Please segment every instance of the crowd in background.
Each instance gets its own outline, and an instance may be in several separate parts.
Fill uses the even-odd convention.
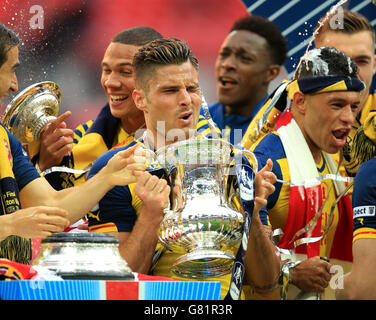
[[[140,25],[150,26],[158,30],[165,36],[177,37],[185,40],[196,54],[200,62],[200,79],[207,102],[212,104],[216,98],[216,87],[214,73],[215,60],[221,44],[233,22],[247,13],[245,6],[238,0],[224,0],[219,2],[215,0],[200,1],[196,0],[139,0],[136,7],[133,0],[115,0],[110,2],[101,0],[47,1],[14,0],[4,1],[0,9],[0,21],[17,32],[22,40],[20,48],[20,57],[22,64],[17,72],[20,90],[38,81],[54,81],[62,88],[62,97],[61,112],[71,110],[73,114],[66,122],[72,128],[89,119],[93,119],[105,101],[102,88],[99,81],[101,72],[100,64],[106,47],[113,36],[121,30]],[[33,29],[29,23],[38,24],[38,20],[30,20],[39,12],[37,7],[30,13],[33,4],[43,8],[44,20],[43,29]]]
[[[144,222],[151,224],[147,214],[158,211],[163,217],[165,202],[156,204],[162,186],[167,193],[166,185],[155,185],[147,172],[138,181],[126,208],[118,211],[121,217],[111,217],[115,186],[119,186],[128,196],[133,177],[115,180],[119,159],[128,156],[133,144],[151,142],[149,135],[135,138],[135,131],[145,127],[159,133],[154,127],[157,117],[171,122],[171,128],[175,127],[176,114],[169,114],[171,107],[186,107],[184,97],[190,96],[193,110],[179,115],[179,125],[212,134],[202,112],[197,60],[186,42],[196,51],[200,65],[201,89],[210,105],[216,98],[210,87],[217,85],[218,104],[208,108],[219,130],[235,129],[246,120],[242,145],[254,152],[261,169],[257,174],[261,182],[268,180],[261,174],[273,171],[269,182],[290,185],[287,189],[277,185],[276,192],[256,183],[255,192],[266,198],[268,214],[273,229],[280,227],[287,230],[278,245],[286,250],[291,244],[285,243],[292,221],[295,227],[304,226],[317,206],[323,209],[323,220],[310,230],[318,237],[324,230],[332,232],[331,244],[325,239],[315,245],[307,245],[307,259],[292,261],[282,258],[266,265],[276,267],[274,272],[260,276],[268,268],[252,265],[253,260],[267,262],[266,257],[275,257],[272,247],[271,237],[266,237],[262,228],[270,229],[269,222],[260,220],[257,228],[264,237],[261,244],[253,245],[260,237],[249,238],[251,244],[244,248],[247,282],[257,292],[264,293],[281,286],[281,297],[285,297],[284,289],[293,284],[303,291],[322,294],[332,276],[331,265],[326,257],[352,262],[351,236],[337,240],[337,236],[350,235],[352,230],[352,209],[347,194],[335,208],[334,214],[339,219],[335,228],[326,219],[330,203],[346,189],[344,184],[303,186],[320,194],[311,208],[296,186],[301,182],[336,172],[338,151],[343,149],[344,167],[338,164],[340,171],[344,168],[349,176],[354,176],[361,162],[356,148],[369,140],[373,149],[375,137],[374,90],[367,95],[360,94],[364,88],[370,89],[375,69],[373,20],[369,21],[346,10],[345,33],[337,33],[324,16],[315,40],[316,48],[306,52],[295,71],[294,78],[282,91],[278,90],[269,96],[274,80],[278,83],[287,75],[282,63],[290,56],[283,35],[260,16],[253,15],[243,19],[231,18],[228,23],[237,22],[217,39],[223,43],[216,46],[210,32],[203,34],[210,27],[223,26],[221,16],[234,2],[228,3],[217,17],[218,8],[208,0],[205,9],[191,1],[164,1],[148,2],[150,20],[141,18],[142,4],[128,7],[125,2],[105,5],[103,1],[37,4],[25,0],[22,10],[7,2],[2,7],[8,15],[8,25],[19,33],[22,70],[15,75],[18,55],[17,36],[13,35],[14,40],[3,68],[4,75],[10,69],[10,91],[16,92],[35,82],[49,79],[61,85],[64,102],[60,113],[69,109],[74,113],[67,123],[71,128],[98,115],[95,121],[84,125],[74,133],[65,127],[66,113],[48,124],[40,136],[41,146],[39,154],[30,157],[35,168],[28,164],[27,174],[21,175],[18,170],[19,161],[9,162],[14,174],[10,179],[17,182],[22,204],[28,207],[57,200],[58,205],[68,210],[70,222],[79,219],[78,211],[87,212],[95,201],[83,208],[71,208],[75,192],[54,192],[45,180],[39,180],[37,172],[58,164],[70,167],[84,166],[80,153],[88,155],[88,141],[95,141],[96,147],[92,148],[94,164],[89,174],[93,178],[82,187],[90,190],[104,175],[108,184],[96,189],[96,198],[100,199],[98,212],[93,208],[89,214],[89,232],[105,226],[107,232],[118,232],[120,251],[130,255],[129,244],[138,258],[143,257],[133,241]],[[275,132],[253,141],[252,128],[272,96],[277,98],[276,111],[283,114],[276,124]],[[353,242],[354,268],[346,280],[359,286],[359,276],[364,280],[364,273],[358,271],[366,256],[373,263],[370,244],[367,240]],[[116,30],[110,31],[106,28],[122,29],[146,24],[159,29],[153,41],[146,44],[136,42],[150,32],[144,29],[136,36],[138,28],[116,34]],[[147,61],[154,53],[157,60],[167,55],[157,53],[164,48],[175,49],[182,60],[149,66]],[[4,130],[4,151],[26,161],[26,156],[21,154],[20,144]],[[127,210],[133,219],[138,209],[131,200],[138,195],[143,205],[135,223],[118,221]],[[119,8],[129,9],[129,25],[120,25]],[[148,264],[137,265],[138,260],[123,256],[138,267],[131,269],[146,273]],[[103,55],[101,41],[109,43],[104,54],[100,81],[98,68]],[[363,221],[373,229],[372,221],[361,219],[360,225],[353,224],[364,235]],[[103,86],[109,103],[98,112],[98,107],[105,102],[99,83]],[[149,253],[153,253],[156,240],[154,232],[150,248],[141,241]],[[175,90],[158,90],[164,80]],[[354,20],[359,22],[356,39],[351,30]],[[171,83],[184,78],[182,90]],[[133,65],[134,73],[116,68]],[[359,132],[366,135],[362,143],[356,143]],[[282,212],[295,220],[280,221]],[[253,114],[238,112],[251,105]],[[207,76],[214,71],[211,60],[215,61],[215,80]],[[144,200],[145,192],[152,185],[154,190]],[[361,189],[374,190],[373,186],[367,187],[362,179]],[[363,206],[355,201],[354,214]],[[156,23],[168,21],[168,30]],[[244,4],[238,15],[244,17],[246,12]],[[354,54],[365,46],[367,54]],[[120,84],[131,93],[117,91]],[[285,102],[288,94],[291,105],[287,109]],[[235,267],[231,284],[237,281]],[[252,214],[258,216],[260,209],[255,207]],[[110,215],[104,216],[105,208],[110,209]],[[201,10],[199,15],[187,8]],[[358,298],[355,290],[349,298]],[[234,298],[232,285],[228,293]],[[175,95],[180,106],[173,104]],[[11,189],[17,190],[16,184],[12,182]],[[99,226],[90,217],[102,222]],[[117,63],[119,57],[127,63]],[[117,107],[123,104],[129,107],[122,109]],[[365,154],[373,157],[374,151]],[[306,270],[311,277],[304,277]],[[125,110],[126,116],[118,113]],[[257,259],[248,259],[254,254]],[[119,200],[125,202],[123,194]],[[6,192],[7,196],[17,193]],[[38,182],[42,188],[35,188]],[[137,46],[145,46],[137,51]]]

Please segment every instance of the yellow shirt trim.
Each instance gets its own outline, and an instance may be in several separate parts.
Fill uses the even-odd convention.
[[[353,242],[354,242],[359,239],[376,239],[376,229],[364,227],[365,228],[360,228],[354,231],[353,238]]]

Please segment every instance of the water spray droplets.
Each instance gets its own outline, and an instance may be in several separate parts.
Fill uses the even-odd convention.
[[[319,26],[314,31],[309,43],[303,56],[301,57],[297,67],[297,69],[302,62],[303,61],[305,61],[307,70],[309,70],[308,62],[309,60],[307,56],[308,52],[310,48],[311,47],[316,35],[317,35],[324,24],[329,18],[329,17],[337,11],[339,7],[346,3],[348,1],[346,0],[340,0],[339,2],[330,9],[322,20],[318,22]],[[320,67],[325,69],[325,66],[321,63]],[[321,62],[325,62],[321,60],[320,58]],[[351,68],[350,63],[349,66]],[[304,23],[307,24],[307,22]],[[326,66],[327,68],[327,63]]]
[[[314,49],[310,51],[306,54],[305,62],[306,60],[306,67],[308,71],[308,61],[312,61],[312,71],[313,75],[327,75],[329,74],[329,70],[328,63],[325,61],[321,59],[321,49]]]
[[[352,74],[353,70],[351,65],[351,61],[350,57],[347,57],[348,65],[349,69],[349,73]]]

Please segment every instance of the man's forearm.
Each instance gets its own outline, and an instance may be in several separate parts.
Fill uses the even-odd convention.
[[[59,207],[68,211],[68,218],[72,224],[74,223],[86,215],[103,197],[113,186],[108,183],[105,171],[102,169],[98,174],[94,176],[89,180],[82,184],[73,188],[64,189],[54,193],[54,206]]]
[[[351,285],[351,283],[349,283],[348,279],[349,274],[345,274],[343,278],[343,288],[337,288],[335,291],[335,296],[337,300],[347,300],[351,298],[349,294],[349,290]]]
[[[141,208],[140,214],[132,231],[127,238],[120,239],[119,251],[121,255],[127,262],[132,271],[147,274],[151,266],[152,260],[158,240],[158,233],[159,223],[152,223],[143,217]]]
[[[335,291],[335,295],[337,300],[375,300],[376,296],[375,281],[374,282],[375,277],[372,271],[373,270],[371,266],[370,269],[371,271],[359,273],[354,275],[353,271],[344,275],[343,280],[343,288],[337,288]]]
[[[257,289],[258,287],[262,291],[268,291],[274,287],[280,272],[280,256],[279,256],[276,248],[272,242],[266,226],[262,224],[258,213],[254,213],[253,215],[245,260],[246,268],[246,281]]]
[[[11,229],[11,216],[9,215],[4,215],[0,216],[0,241],[2,241],[12,234]]]

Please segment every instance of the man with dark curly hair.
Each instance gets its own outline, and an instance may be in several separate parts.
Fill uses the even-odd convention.
[[[236,21],[221,46],[216,62],[216,68],[217,94],[218,102],[210,106],[209,110],[214,121],[223,133],[223,137],[235,144],[239,143],[250,122],[266,101],[269,83],[278,76],[281,68],[285,61],[287,53],[287,43],[277,26],[267,19],[257,16],[247,16]]]

